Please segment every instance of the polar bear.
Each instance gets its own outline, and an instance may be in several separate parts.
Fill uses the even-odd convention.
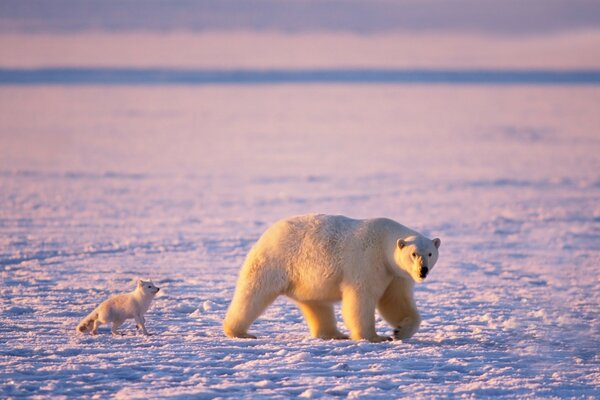
[[[313,337],[325,339],[348,339],[337,328],[333,304],[341,300],[343,320],[350,332],[350,339],[377,342],[391,340],[391,337],[377,335],[375,328],[375,309],[393,327],[395,339],[406,339],[415,334],[421,321],[414,299],[413,290],[415,282],[422,282],[431,271],[437,261],[440,238],[431,240],[417,232],[387,218],[357,220],[342,216],[320,215],[304,215],[281,220],[270,227],[251,249],[240,272],[235,292],[223,324],[225,334],[230,337],[245,338],[257,338],[247,332],[248,326],[280,295],[286,295],[297,303],[307,322]]]

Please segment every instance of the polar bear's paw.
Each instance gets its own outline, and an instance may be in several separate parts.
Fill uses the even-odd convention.
[[[391,338],[393,337],[376,335],[377,336],[371,337],[373,338],[368,338],[369,341],[373,343],[378,343],[383,342],[390,341],[394,340]]]
[[[409,338],[413,336],[417,332],[421,322],[421,317],[417,315],[415,316],[407,317],[402,320],[399,325],[397,325],[393,332],[394,339],[399,340],[404,340]]]
[[[322,334],[318,335],[319,340],[320,339],[327,340],[345,340],[349,339],[349,336],[340,332],[334,332],[336,333],[328,334]]]
[[[405,336],[402,331],[402,328],[400,327],[396,327],[393,332],[393,336],[395,340],[400,340],[405,338]]]
[[[228,328],[226,325],[224,331],[226,335],[227,336],[231,338],[252,339],[257,339],[257,337],[253,335],[246,332],[233,330]]]
[[[241,334],[237,334],[234,336],[235,338],[248,339],[257,339],[257,336],[248,333],[245,333]]]

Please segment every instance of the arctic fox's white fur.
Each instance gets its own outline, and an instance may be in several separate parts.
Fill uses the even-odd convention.
[[[421,321],[414,299],[413,290],[414,282],[422,282],[432,269],[438,258],[439,239],[432,240],[394,221],[384,218],[357,220],[341,216],[317,215],[305,215],[281,220],[269,228],[251,249],[241,270],[235,292],[224,322],[224,332],[229,337],[255,338],[246,331],[250,325],[278,295],[285,295],[295,300],[304,315],[313,336],[326,339],[341,339],[349,338],[337,329],[333,303],[341,300],[343,318],[353,340],[364,339],[375,342],[391,339],[375,332],[375,309],[394,329],[394,338],[407,339],[416,332]]]
[[[81,321],[76,330],[83,333],[89,331],[95,335],[100,324],[112,323],[111,331],[113,335],[121,335],[117,330],[127,319],[134,318],[137,328],[142,330],[144,335],[149,335],[146,329],[144,315],[150,307],[153,298],[160,289],[154,285],[151,281],[138,280],[136,289],[132,292],[125,294],[117,295],[103,302],[85,318]]]

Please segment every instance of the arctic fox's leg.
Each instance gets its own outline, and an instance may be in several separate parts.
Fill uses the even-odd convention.
[[[299,307],[303,313],[309,327],[312,336],[316,338],[327,339],[348,339],[348,336],[338,331],[333,306],[332,304],[318,303],[298,302]]]
[[[101,324],[102,323],[98,320],[100,319],[97,319],[93,321],[93,325],[92,329],[91,334],[96,335],[97,333],[98,328]]]
[[[143,334],[147,336],[151,336],[151,334],[149,334],[145,327],[145,318],[141,315],[137,315],[133,317],[135,318],[136,326],[137,328],[142,330]]]
[[[119,336],[123,335],[120,333],[116,330],[124,323],[124,320],[116,320],[112,321],[111,331],[112,335]]]
[[[415,304],[413,296],[413,288],[410,283],[396,277],[390,284],[379,301],[377,307],[380,314],[394,329],[394,339],[406,339],[412,337],[417,331],[421,322],[421,318]]]
[[[350,332],[350,337],[354,340],[366,339],[372,342],[379,342],[392,340],[390,337],[377,335],[375,328],[375,302],[371,300],[372,296],[361,293],[354,288],[348,287],[343,289],[342,294],[342,313],[344,321]]]

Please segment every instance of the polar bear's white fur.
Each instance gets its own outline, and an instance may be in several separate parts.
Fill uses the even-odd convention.
[[[440,239],[430,239],[392,220],[383,218],[358,220],[342,216],[306,215],[282,220],[270,227],[251,249],[241,270],[234,295],[224,322],[224,331],[229,337],[256,338],[247,333],[248,326],[280,295],[285,295],[296,301],[308,323],[312,336],[325,339],[347,339],[337,328],[332,304],[341,300],[343,318],[352,339],[377,342],[391,339],[377,334],[375,328],[375,308],[394,329],[396,339],[407,339],[416,333],[421,321],[413,296],[414,282],[422,282],[437,261]]]

